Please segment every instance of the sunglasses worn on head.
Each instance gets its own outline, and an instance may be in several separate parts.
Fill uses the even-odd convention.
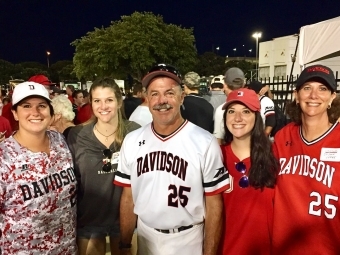
[[[248,176],[245,175],[246,171],[246,167],[244,163],[242,161],[235,164],[235,166],[236,170],[242,174],[244,175],[240,178],[239,182],[239,186],[242,188],[247,188],[249,185],[249,181]]]
[[[158,64],[156,65],[150,69],[148,73],[151,73],[157,71],[164,71],[169,72],[175,75],[181,79],[182,79],[182,77],[179,71],[174,67],[170,65],[164,64]]]
[[[106,157],[103,159],[103,163],[102,170],[105,172],[110,172],[112,169],[111,159],[112,157],[112,151],[109,149],[104,149],[103,151],[103,155]]]

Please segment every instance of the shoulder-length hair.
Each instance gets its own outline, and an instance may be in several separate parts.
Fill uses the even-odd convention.
[[[291,121],[297,123],[295,124],[301,125],[302,123],[302,111],[300,105],[296,103],[296,99],[293,100],[293,101],[287,104],[286,109],[286,113],[289,117]],[[327,113],[329,120],[330,123],[334,124],[339,119],[340,115],[340,96],[338,95],[337,95],[332,102],[331,107],[330,109],[327,109]]]
[[[277,174],[279,170],[279,166],[278,161],[275,157],[272,150],[272,144],[268,137],[265,134],[264,130],[263,121],[260,112],[255,112],[255,123],[253,128],[251,132],[250,155],[251,164],[248,176],[250,185],[255,188],[259,188],[263,189],[264,187],[273,188],[276,182]],[[225,135],[224,139],[226,143],[231,143],[233,139],[233,135],[228,129],[226,124],[227,108],[223,114]]]
[[[89,93],[90,104],[92,105],[92,98],[93,100],[92,93],[93,91],[98,88],[108,88],[112,90],[113,91],[116,98],[119,106],[118,113],[118,118],[117,131],[115,137],[115,143],[119,145],[117,146],[120,148],[124,138],[127,133],[127,128],[125,124],[125,117],[123,105],[123,100],[121,91],[119,87],[113,78],[107,77],[103,77],[105,78],[99,78],[95,80],[91,86]],[[85,123],[84,122],[85,125],[97,121],[97,118],[93,115],[91,119]]]

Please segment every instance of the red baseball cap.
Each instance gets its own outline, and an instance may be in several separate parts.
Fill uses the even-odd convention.
[[[222,109],[225,110],[230,104],[238,102],[245,105],[248,108],[253,111],[258,111],[258,113],[261,109],[259,98],[258,96],[253,90],[245,88],[241,88],[241,89],[234,90],[228,94],[226,102],[224,105]]]
[[[54,84],[44,75],[40,75],[42,74],[38,75],[37,75],[30,77],[28,81],[34,82],[37,83],[44,85],[49,85]]]

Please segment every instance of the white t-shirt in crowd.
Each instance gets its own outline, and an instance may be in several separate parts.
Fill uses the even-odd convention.
[[[153,121],[152,115],[150,112],[149,108],[146,106],[139,105],[133,112],[130,116],[129,120],[137,123],[142,126],[143,126]]]
[[[214,130],[213,135],[218,139],[223,139],[224,137],[224,127],[223,118],[224,110],[221,108],[223,107],[225,103],[222,104],[216,108],[214,115]]]

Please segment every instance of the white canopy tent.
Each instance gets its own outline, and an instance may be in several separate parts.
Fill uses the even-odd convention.
[[[304,26],[300,28],[300,35],[298,49],[299,47],[298,56],[298,61],[303,70],[303,68],[310,63],[339,56],[340,56],[340,16],[335,18],[310,25]]]

